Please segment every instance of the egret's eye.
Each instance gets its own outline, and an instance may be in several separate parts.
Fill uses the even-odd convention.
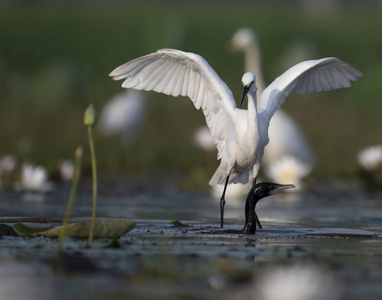
[[[250,85],[254,84],[254,80],[252,81],[251,82],[250,84],[252,84]]]

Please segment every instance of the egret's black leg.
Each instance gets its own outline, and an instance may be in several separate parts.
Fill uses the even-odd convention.
[[[228,184],[229,178],[229,176],[227,176],[227,177],[224,188],[222,196],[220,200],[220,205],[221,221],[221,228],[223,228],[224,220],[223,222],[224,218],[224,213],[225,199],[225,195]]]

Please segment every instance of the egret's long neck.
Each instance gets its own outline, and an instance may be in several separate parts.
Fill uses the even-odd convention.
[[[254,137],[258,136],[258,121],[257,100],[257,93],[255,87],[252,87],[252,89],[248,94],[248,115],[247,126],[247,130],[250,135],[250,136]]]
[[[251,72],[255,74],[256,76],[256,81],[258,89],[258,93],[260,96],[265,87],[262,75],[261,66],[261,55],[258,46],[254,43],[251,44],[247,45],[245,49],[244,48],[245,62],[245,72]]]

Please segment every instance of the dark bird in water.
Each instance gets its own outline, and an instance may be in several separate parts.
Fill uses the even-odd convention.
[[[262,230],[262,226],[255,211],[256,205],[261,199],[272,195],[280,191],[296,187],[292,184],[285,185],[274,183],[262,182],[255,185],[250,191],[247,197],[245,207],[245,225],[242,231],[245,234],[254,234],[256,231],[256,223]]]

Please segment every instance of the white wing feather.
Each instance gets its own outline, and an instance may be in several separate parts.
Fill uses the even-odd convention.
[[[363,73],[351,65],[336,58],[322,58],[324,59],[304,61],[298,64],[289,69],[271,83],[264,91],[261,96],[261,100],[259,110],[259,129],[261,138],[266,145],[268,142],[268,128],[270,120],[274,113],[284,102],[286,98],[293,93],[305,94],[305,93],[325,91],[351,86],[350,80],[356,81]]]
[[[189,97],[193,102],[195,107],[198,109],[202,108],[207,123],[219,152],[219,158],[225,150],[228,131],[234,130],[235,124],[233,121],[236,105],[231,91],[219,77],[210,65],[199,55],[172,49],[163,49],[153,53],[133,60],[115,69],[110,75],[115,80],[125,79],[122,85],[125,88],[131,88],[139,90],[154,91],[177,97],[180,95]]]

